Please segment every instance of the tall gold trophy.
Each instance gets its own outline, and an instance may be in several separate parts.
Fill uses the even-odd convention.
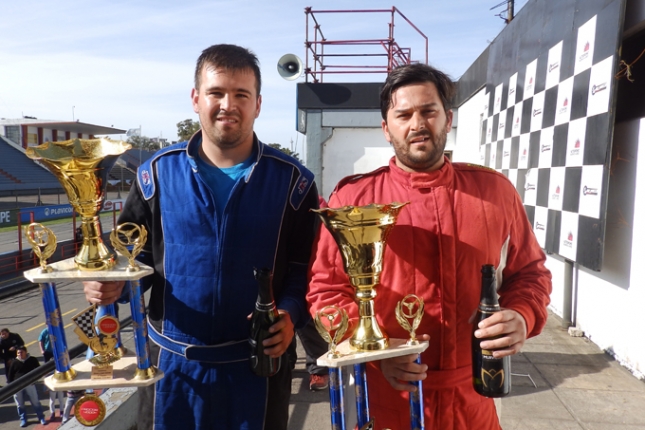
[[[375,317],[374,300],[376,293],[375,287],[379,284],[383,265],[383,255],[388,234],[394,225],[400,211],[407,203],[395,203],[386,204],[372,204],[365,206],[347,206],[340,208],[324,208],[316,211],[334,238],[341,252],[345,270],[349,277],[350,282],[355,289],[355,296],[358,302],[359,322],[357,327],[350,339],[350,346],[354,349],[360,351],[383,350],[389,346],[388,337],[379,326]]]
[[[63,187],[74,210],[80,215],[83,243],[75,257],[49,264],[45,260],[54,252],[56,241],[52,231],[39,224],[31,224],[26,232],[35,253],[41,260],[41,267],[25,271],[24,276],[32,282],[40,284],[47,324],[52,342],[56,371],[53,376],[46,378],[45,382],[53,391],[124,386],[150,385],[163,376],[150,362],[144,304],[139,279],[154,272],[150,266],[134,264],[134,258],[146,241],[146,231],[140,226],[117,226],[111,237],[112,246],[118,249],[119,253],[103,242],[99,213],[103,205],[109,172],[120,155],[132,147],[127,142],[101,139],[76,139],[60,142],[50,142],[26,149],[27,156],[40,162],[55,175]],[[55,281],[130,281],[131,312],[133,321],[136,355],[122,350],[116,351],[119,323],[113,313],[114,305],[90,308],[71,318],[78,327],[75,331],[98,357],[71,366],[62,316],[55,286]]]
[[[101,238],[102,232],[98,214],[102,207],[109,172],[120,155],[132,147],[124,141],[114,141],[104,138],[87,140],[83,139],[77,139],[61,142],[50,142],[34,147],[27,148],[26,155],[44,164],[57,178],[65,190],[71,205],[81,218],[81,228],[83,236],[83,242],[80,250],[74,258],[75,263],[80,270],[105,270],[113,267],[115,263],[115,252],[107,247]]]
[[[364,206],[347,206],[340,208],[324,208],[316,211],[336,241],[343,259],[344,268],[355,291],[359,314],[359,323],[349,340],[336,345],[347,327],[347,316],[335,306],[327,306],[316,315],[316,325],[322,337],[330,343],[331,351],[317,359],[317,364],[329,368],[330,380],[329,389],[332,428],[345,428],[344,394],[341,367],[353,366],[356,407],[356,423],[360,430],[374,428],[369,411],[368,387],[365,363],[405,355],[422,353],[428,346],[428,342],[419,342],[416,338],[416,330],[423,315],[423,300],[407,295],[396,307],[397,320],[410,334],[410,339],[389,339],[377,323],[374,306],[374,300],[383,267],[383,256],[388,236],[401,210],[407,203],[394,203],[387,204],[372,204]],[[424,429],[421,390],[421,382],[417,382],[418,390],[410,399],[411,429]],[[380,312],[392,311],[380,308]]]

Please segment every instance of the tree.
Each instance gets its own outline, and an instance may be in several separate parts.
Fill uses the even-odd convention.
[[[180,141],[186,141],[196,132],[200,129],[200,123],[191,119],[187,119],[178,123],[177,124],[177,134]]]
[[[127,141],[127,142],[131,144],[133,148],[139,148],[143,150],[151,151],[155,151],[160,149],[158,141],[152,139],[146,136],[130,136]]]
[[[267,145],[274,148],[279,150],[288,155],[293,157],[301,163],[303,163],[303,161],[299,158],[299,154],[287,148],[282,147],[280,144],[276,143],[271,143],[267,144]]]

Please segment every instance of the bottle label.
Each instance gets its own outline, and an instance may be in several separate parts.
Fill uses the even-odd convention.
[[[483,314],[487,314],[489,315],[500,311],[501,309],[499,305],[491,305],[480,302],[479,307],[479,312]]]
[[[481,379],[483,384],[485,388],[493,390],[501,389],[504,385],[505,375],[504,369],[487,369],[483,367],[481,369]]]

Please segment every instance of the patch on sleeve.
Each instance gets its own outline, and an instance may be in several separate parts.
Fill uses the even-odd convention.
[[[300,206],[304,200],[312,185],[314,181],[314,177],[313,173],[308,170],[304,168],[300,168],[299,171],[300,175],[296,182],[291,194],[290,199],[290,203],[295,210],[298,210]]]
[[[140,166],[138,170],[138,183],[144,199],[148,200],[154,195],[155,191],[154,173],[152,169],[152,165],[150,162],[146,162]]]

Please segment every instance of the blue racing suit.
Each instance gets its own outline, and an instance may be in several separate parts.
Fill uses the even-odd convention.
[[[196,161],[201,143],[201,131],[188,141],[165,148],[141,165],[119,220],[143,225],[148,231],[148,241],[139,259],[154,268],[154,273],[141,281],[145,288],[151,288],[148,316],[150,338],[160,346],[157,366],[166,373],[155,387],[153,424],[155,429],[286,429],[292,367],[283,355],[282,371],[270,378],[261,378],[251,372],[249,364],[249,322],[246,317],[253,312],[258,290],[252,268],[270,268],[273,272],[273,285],[277,308],[288,311],[295,325],[303,326],[308,317],[305,300],[307,270],[315,234],[316,215],[309,210],[318,207],[318,196],[312,173],[291,157],[254,139],[253,164],[233,187],[219,220],[212,191],[202,179]],[[269,416],[281,415],[279,423]],[[142,410],[139,415],[153,412]]]

